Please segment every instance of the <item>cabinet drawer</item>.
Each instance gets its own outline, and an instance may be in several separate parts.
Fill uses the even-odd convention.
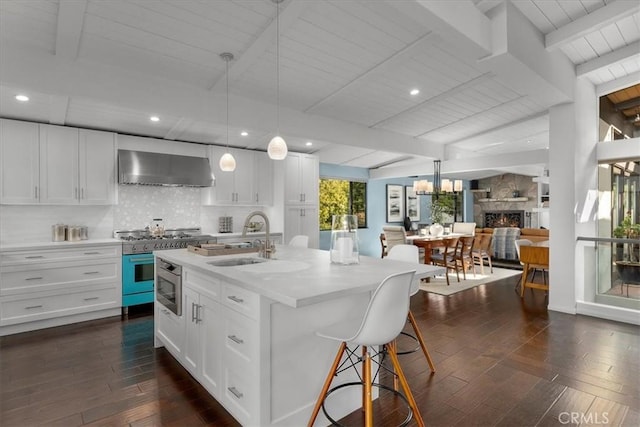
[[[257,313],[259,305],[259,298],[258,294],[246,290],[237,286],[226,283],[222,283],[222,301],[224,305],[248,316],[253,319],[257,319]]]
[[[74,284],[81,284],[101,283],[119,281],[120,277],[119,273],[120,265],[119,261],[107,261],[100,263],[93,263],[89,265],[76,265],[79,263],[60,263],[48,268],[24,269],[17,266],[5,267],[0,274],[0,295],[9,295],[67,287]]]
[[[200,292],[204,291],[208,296],[216,301],[220,300],[220,281],[190,269],[183,269],[183,285],[194,287]]]
[[[179,359],[184,341],[185,329],[184,317],[177,316],[167,309],[163,307],[157,307],[157,315],[156,319],[157,325],[157,334],[161,339],[167,349],[171,352],[173,356]]]
[[[89,288],[66,293],[57,293],[53,295],[46,293],[32,294],[24,297],[20,296],[4,297],[0,300],[0,325],[6,325],[46,319],[116,307],[120,307],[120,296],[117,286],[115,284],[97,288]]]
[[[256,378],[250,372],[232,364],[225,364],[223,371],[223,400],[225,408],[229,410],[242,425],[257,425],[256,401],[259,387],[251,378]]]
[[[257,322],[233,310],[228,309],[224,309],[223,321],[224,341],[224,350],[228,360],[240,358],[249,363],[257,363],[258,341],[258,333]]]
[[[102,259],[106,257],[121,257],[121,245],[105,246],[61,249],[50,249],[30,251],[17,251],[3,252],[0,256],[0,262],[2,265],[23,264],[29,264],[53,261],[61,261],[91,259]]]

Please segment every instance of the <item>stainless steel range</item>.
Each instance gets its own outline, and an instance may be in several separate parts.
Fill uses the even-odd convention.
[[[154,258],[151,252],[161,250],[185,248],[189,245],[194,245],[200,243],[216,243],[216,238],[209,235],[203,235],[200,228],[187,228],[165,229],[162,235],[154,236],[148,228],[135,230],[114,230],[114,237],[123,241],[122,254],[122,305],[124,314],[128,314],[128,307],[154,301]]]
[[[123,241],[122,255],[149,253],[157,250],[185,248],[189,245],[194,245],[200,243],[216,243],[216,238],[209,235],[203,235],[200,228],[178,228],[164,230],[164,234],[160,236],[153,236],[149,229],[127,230],[118,230],[114,232],[114,237]]]

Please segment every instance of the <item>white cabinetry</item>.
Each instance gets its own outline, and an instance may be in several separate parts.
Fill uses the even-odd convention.
[[[39,175],[39,129],[38,124],[34,123],[0,119],[0,167],[0,185],[1,191],[0,202],[4,204],[27,204],[38,203],[38,196],[40,180]]]
[[[228,150],[224,147],[211,146],[209,155],[210,163],[215,177],[214,186],[202,190],[203,204],[208,205],[272,205],[273,169],[272,162],[264,153],[249,150],[233,149]],[[219,164],[220,157],[228,151],[233,155],[236,161],[236,169],[232,172],[221,171]]]
[[[107,246],[90,246],[18,251],[3,251],[1,256],[0,273],[0,335],[26,331],[91,319],[119,314],[121,303],[121,243]]]
[[[318,205],[319,177],[319,162],[317,157],[312,155],[290,152],[285,159],[285,204],[301,204]]]
[[[288,242],[293,236],[301,234],[309,236],[309,241],[308,246],[311,248],[318,248],[319,244],[319,214],[317,206],[285,206],[285,242]]]
[[[156,328],[156,334],[161,337],[166,349],[177,359],[182,359],[182,355],[185,337],[185,321],[184,316],[178,316],[166,308],[159,304],[156,304],[155,316]]]
[[[68,127],[3,120],[1,122],[0,144],[2,152],[2,204],[113,204],[115,200],[115,133],[84,130]]]
[[[285,202],[284,241],[288,242],[293,236],[300,234],[309,236],[309,248],[318,248],[319,244],[319,194],[319,162],[316,156],[298,153],[289,153],[285,161]]]
[[[538,177],[534,177],[532,180],[538,184],[537,191],[537,206],[532,209],[532,211],[537,213],[538,217],[538,222],[537,226],[540,227],[550,228],[549,219],[549,176],[540,176]]]
[[[186,268],[183,271],[183,288],[182,329],[176,328],[168,334],[162,327],[166,313],[161,313],[163,306],[156,302],[156,314],[161,317],[156,323],[156,336],[195,378],[243,425],[258,425],[259,405],[259,340],[258,326],[256,318],[259,308],[259,296],[253,293],[190,269]],[[175,351],[181,345],[181,351]]]

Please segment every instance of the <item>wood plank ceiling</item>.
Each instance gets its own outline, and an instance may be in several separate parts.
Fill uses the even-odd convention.
[[[230,145],[264,150],[273,130],[274,117],[257,117],[256,113],[235,110],[248,99],[258,112],[262,105],[273,108],[276,96],[276,51],[275,6],[270,0],[198,1],[192,0],[128,1],[4,0],[0,2],[0,54],[25,62],[0,74],[0,116],[117,131],[123,133],[203,143],[225,144],[226,123],[217,103],[206,99],[222,99],[225,65],[218,54],[231,51],[236,58],[231,65],[230,80],[232,111]],[[367,167],[446,156],[451,150],[474,155],[545,148],[548,143],[547,110],[558,98],[538,95],[484,62],[474,40],[458,41],[463,29],[444,26],[418,2],[286,0],[280,7],[280,104],[284,117],[303,117],[331,124],[337,134],[333,139],[292,127],[287,137],[291,150],[317,152],[322,161]],[[640,45],[640,8],[623,4],[628,0],[523,0],[512,3],[547,44],[547,51],[560,52],[596,85],[640,73],[640,53],[632,54]],[[88,89],[61,76],[59,84],[29,84],[29,78],[36,82],[39,70],[30,70],[25,77],[15,70],[39,61],[80,70],[99,70],[86,78],[96,86]],[[190,105],[187,99],[172,98],[174,106],[157,111],[132,98],[129,88],[140,87],[139,81],[155,85],[159,95],[180,91],[202,95]],[[468,3],[487,23],[501,6],[500,0],[474,0]],[[20,90],[29,92],[32,99],[28,106],[16,104],[12,97]],[[161,116],[159,124],[147,121],[151,113]],[[612,57],[610,65],[600,66],[595,61]],[[419,95],[409,95],[410,89],[420,89]],[[551,46],[550,40],[561,40],[560,44]],[[370,135],[370,141],[363,141],[362,135]],[[399,143],[391,145],[395,134]],[[239,136],[246,129],[250,136]]]

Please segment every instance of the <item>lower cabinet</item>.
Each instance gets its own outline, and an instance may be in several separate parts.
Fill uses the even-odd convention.
[[[257,295],[238,287],[186,268],[183,271],[183,299],[182,316],[177,317],[156,301],[156,336],[168,350],[193,376],[202,385],[243,425],[257,425],[259,412],[258,337],[258,326],[255,317],[258,301]]]
[[[22,332],[119,314],[121,303],[121,243],[108,246],[70,246],[66,248],[42,248],[35,250],[3,250],[0,257],[0,335]]]

